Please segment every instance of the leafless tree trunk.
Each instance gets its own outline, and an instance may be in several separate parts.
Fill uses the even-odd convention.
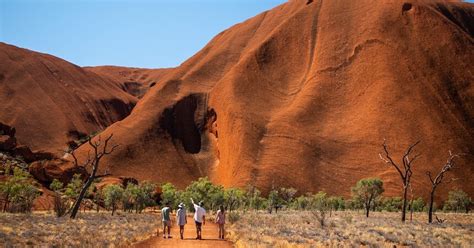
[[[411,182],[409,186],[410,190],[410,205],[409,203],[410,209],[410,222],[412,222],[413,212],[414,212],[413,207],[414,196],[413,193],[412,185]]]
[[[7,193],[5,197],[5,201],[3,207],[3,212],[6,212],[8,208],[9,200],[9,195],[11,194]]]
[[[444,174],[450,170],[451,170],[454,165],[454,159],[460,155],[456,154],[452,154],[450,150],[449,152],[449,156],[446,162],[443,166],[440,171],[434,179],[433,178],[431,174],[431,172],[427,171],[426,174],[428,177],[432,185],[432,188],[430,194],[430,199],[428,215],[428,222],[432,224],[433,206],[434,202],[435,192],[439,184],[440,185],[441,184],[444,177]]]
[[[379,154],[379,156],[384,162],[390,166],[392,166],[396,169],[399,174],[402,181],[403,189],[403,198],[402,213],[401,218],[404,223],[406,219],[407,195],[408,187],[409,187],[412,174],[412,165],[415,160],[421,155],[416,153],[411,160],[410,156],[413,151],[414,147],[420,143],[419,141],[409,146],[402,158],[402,162],[403,168],[396,163],[394,161],[390,155],[388,150],[388,146],[385,140],[383,144],[384,155]]]
[[[101,137],[99,136],[97,140],[93,142],[91,137],[88,138],[88,143],[93,149],[94,153],[92,159],[89,153],[87,159],[82,165],[86,169],[88,165],[92,167],[91,173],[87,179],[78,197],[73,206],[70,216],[71,219],[75,219],[75,218],[80,207],[82,201],[88,189],[93,182],[95,178],[106,176],[104,175],[96,175],[99,167],[99,163],[103,156],[111,154],[118,145],[113,145],[108,151],[109,142],[113,136],[113,134],[106,138],[102,149],[99,149],[101,145]],[[79,167],[77,159],[74,152],[69,153],[73,156],[74,160],[74,165]]]

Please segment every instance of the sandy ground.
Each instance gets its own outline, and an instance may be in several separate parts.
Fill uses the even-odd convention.
[[[183,241],[180,239],[179,232],[179,228],[174,221],[171,231],[172,239],[163,239],[162,234],[162,230],[160,229],[160,236],[155,236],[139,243],[135,244],[135,248],[158,247],[200,247],[204,248],[208,247],[219,248],[233,247],[233,244],[231,242],[218,239],[218,228],[216,224],[210,221],[203,225],[202,234],[202,240],[196,240],[196,231],[194,222],[192,218],[188,216],[188,223],[185,227],[185,232]]]
[[[426,220],[426,213],[415,213],[412,223],[408,220],[405,224],[400,221],[400,213],[374,212],[369,218],[365,217],[363,212],[343,211],[333,212],[331,217],[326,218],[326,224],[323,228],[309,211],[283,211],[276,214],[270,214],[263,212],[242,214],[240,220],[227,228],[230,233],[229,238],[235,242],[235,247],[255,247],[259,248],[278,247],[391,247],[474,247],[474,214],[437,213],[438,217],[444,219],[445,223],[438,223],[428,224]]]
[[[51,213],[43,212],[37,212],[30,214],[20,214],[0,213],[0,247],[111,247],[116,247],[129,246],[132,244],[148,238],[156,232],[156,228],[159,223],[157,214],[145,213],[139,214],[129,213],[125,214],[120,212],[113,216],[108,212],[94,213],[96,212],[79,213],[76,220],[69,219],[68,216],[57,218]]]

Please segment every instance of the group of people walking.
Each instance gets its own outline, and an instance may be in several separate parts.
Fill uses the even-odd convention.
[[[202,239],[202,225],[205,225],[206,219],[206,211],[203,206],[203,202],[202,201],[196,204],[192,198],[190,200],[194,207],[194,220],[196,228],[196,239]],[[163,238],[172,238],[170,234],[171,230],[171,208],[168,202],[161,211],[161,215],[163,226]],[[184,228],[187,223],[187,219],[185,205],[184,203],[180,203],[176,212],[176,222],[180,229],[180,238],[184,240]],[[219,239],[224,239],[225,233],[224,235],[225,215],[225,210],[223,206],[220,206],[215,217],[215,223],[218,224],[219,232]]]

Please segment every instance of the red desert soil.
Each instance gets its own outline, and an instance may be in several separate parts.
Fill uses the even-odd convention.
[[[80,135],[89,134],[104,129],[111,124],[126,117],[131,111],[138,99],[125,91],[114,81],[100,77],[95,74],[54,56],[31,51],[0,42],[0,122],[16,128],[16,137],[20,144],[28,146],[33,150],[41,150],[53,153],[60,154],[59,150],[66,150],[67,142],[78,139]]]
[[[183,241],[179,238],[179,227],[174,225],[171,230],[172,239],[163,239],[162,234],[162,229],[160,229],[160,235],[153,237],[149,239],[136,244],[134,247],[138,248],[157,247],[181,247],[185,248],[190,247],[213,248],[219,247],[220,248],[233,247],[231,242],[218,239],[218,228],[216,224],[211,222],[206,222],[206,225],[203,225],[202,230],[202,236],[203,240],[195,240],[196,234],[195,224],[192,217],[188,217],[188,223],[185,227],[185,232]]]

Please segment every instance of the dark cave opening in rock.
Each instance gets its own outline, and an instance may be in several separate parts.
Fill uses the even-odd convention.
[[[204,148],[207,152],[209,141],[205,133],[209,133],[218,138],[217,123],[217,113],[213,108],[208,106],[208,95],[205,93],[194,93],[182,98],[173,105],[165,109],[162,114],[159,121],[160,128],[169,134],[174,141],[179,141],[187,153],[195,154],[200,153]]]
[[[198,106],[198,97],[195,93],[179,100],[176,104],[169,108],[165,109],[160,120],[160,127],[168,132],[174,140],[175,139],[180,140],[186,152],[196,154],[201,150],[201,135],[198,126],[195,122],[195,112]]]
[[[193,94],[183,98],[172,106],[164,110],[160,120],[160,127],[168,132],[173,139],[181,141],[182,146],[186,152],[196,154],[201,150],[201,133],[198,127],[199,125],[195,120],[195,113],[198,107],[199,98],[199,94]]]

